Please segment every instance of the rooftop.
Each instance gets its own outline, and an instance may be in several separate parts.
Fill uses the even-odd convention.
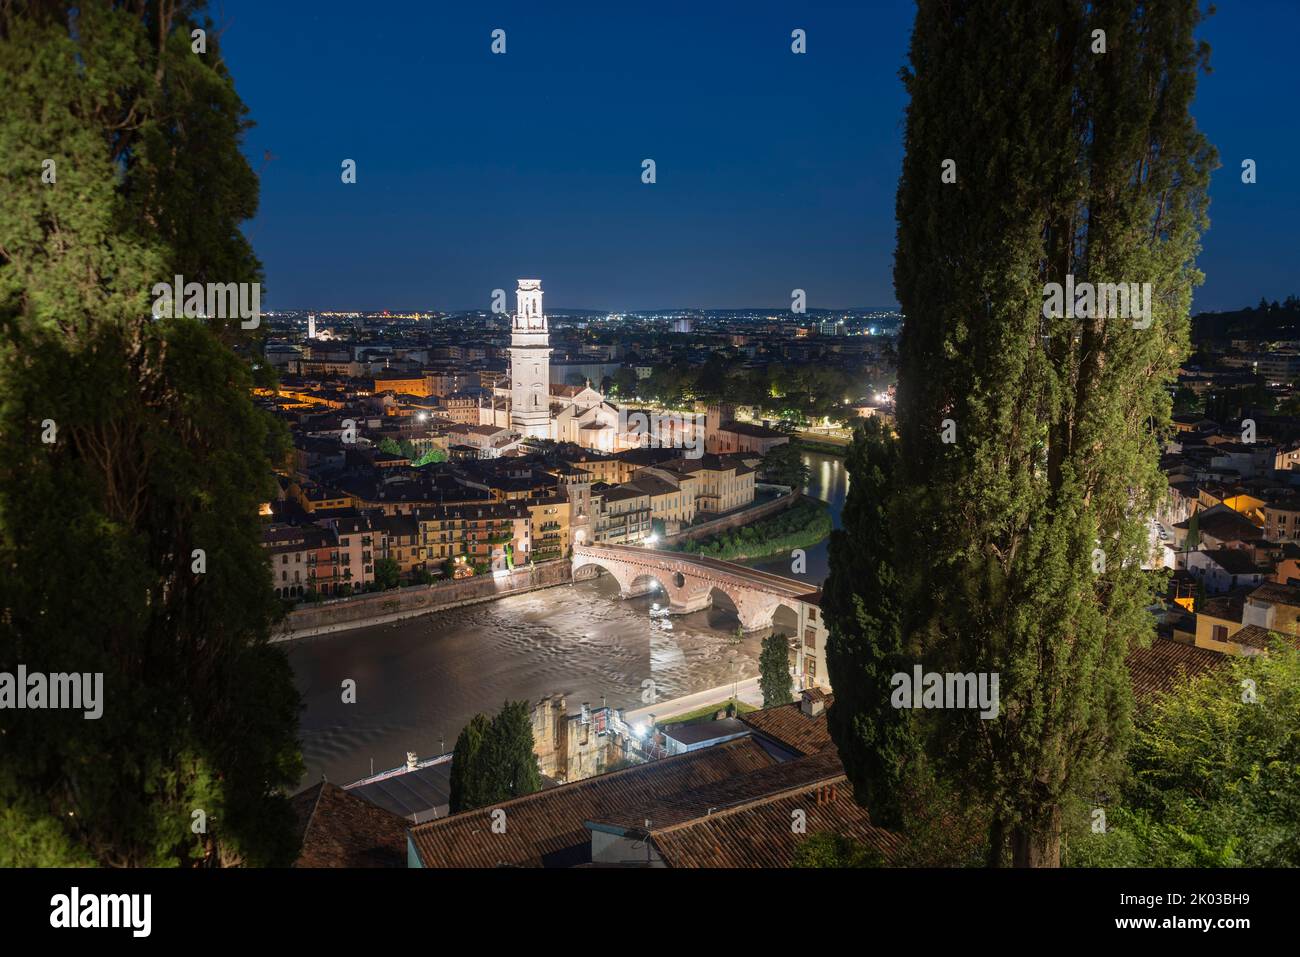
[[[346,791],[334,784],[322,782],[294,795],[290,801],[302,841],[295,867],[363,868],[370,867],[403,867],[407,863],[406,838],[407,822],[398,816]]]

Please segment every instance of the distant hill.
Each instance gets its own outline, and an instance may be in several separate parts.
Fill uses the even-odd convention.
[[[1256,306],[1233,311],[1201,313],[1192,317],[1192,342],[1202,342],[1214,340],[1249,339],[1300,339],[1300,300],[1292,294],[1282,303],[1266,304],[1262,302]]]

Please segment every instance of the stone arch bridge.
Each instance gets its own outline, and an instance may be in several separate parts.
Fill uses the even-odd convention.
[[[573,546],[572,565],[574,573],[587,566],[595,566],[609,573],[620,585],[620,597],[628,598],[646,594],[658,583],[669,598],[669,614],[687,614],[711,606],[715,588],[726,596],[736,607],[742,629],[748,633],[771,627],[775,613],[782,605],[794,612],[798,619],[798,635],[804,635],[807,628],[819,632],[823,627],[819,611],[820,591],[803,582],[729,562],[685,553],[668,552],[637,546],[595,544]]]

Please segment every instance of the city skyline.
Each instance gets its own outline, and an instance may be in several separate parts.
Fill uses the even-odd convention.
[[[844,309],[893,306],[894,194],[901,165],[905,93],[897,74],[904,62],[913,9],[909,2],[793,11],[761,7],[739,20],[717,11],[693,10],[691,23],[585,8],[550,15],[510,6],[487,12],[414,10],[404,21],[354,19],[350,6],[317,4],[309,14],[236,0],[213,13],[227,59],[254,122],[244,149],[261,178],[261,208],[245,230],[266,267],[266,304],[274,309],[425,308],[454,312],[486,308],[492,293],[520,275],[547,275],[557,308],[621,312],[677,309],[788,308],[793,288],[806,289],[809,308]],[[1296,90],[1283,46],[1300,26],[1300,12],[1281,2],[1221,9],[1202,26],[1215,72],[1202,76],[1192,114],[1220,152],[1200,266],[1207,280],[1194,294],[1193,311],[1226,311],[1292,294],[1298,254],[1286,227],[1300,212],[1300,180],[1293,176],[1298,133],[1274,118],[1270,90]],[[1243,157],[1258,163],[1258,183],[1239,182]],[[790,33],[805,29],[808,53],[792,54]],[[357,160],[357,183],[340,181],[342,160]],[[491,54],[491,31],[506,30],[506,54]],[[657,183],[640,181],[644,158],[656,159]],[[342,70],[302,69],[300,63],[346,63]]]

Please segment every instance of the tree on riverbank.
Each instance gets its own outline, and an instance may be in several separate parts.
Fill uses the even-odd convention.
[[[790,441],[772,448],[763,458],[760,465],[760,474],[763,479],[776,484],[789,486],[796,491],[802,491],[807,485],[811,471],[809,465],[803,458],[801,450]]]
[[[490,730],[490,719],[481,712],[472,717],[470,721],[460,733],[454,747],[451,767],[449,773],[449,810],[452,814],[482,806],[486,802],[489,778],[484,762],[483,746]]]
[[[790,703],[793,699],[791,692],[791,679],[789,663],[789,641],[786,635],[778,632],[763,638],[760,655],[760,689],[763,697],[764,709]]]
[[[504,702],[502,709],[491,719],[480,713],[475,716],[457,738],[450,773],[450,812],[454,813],[487,806],[540,790],[541,780],[534,748],[530,709],[526,701]]]

